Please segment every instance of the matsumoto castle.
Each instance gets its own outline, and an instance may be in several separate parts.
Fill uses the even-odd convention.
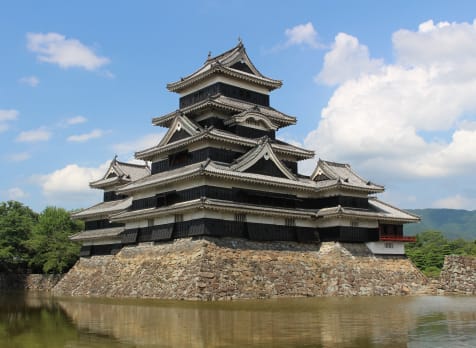
[[[200,68],[188,76],[167,85],[168,90],[179,94],[179,110],[152,119],[153,125],[168,128],[165,136],[154,146],[135,153],[136,158],[152,164],[138,165],[120,162],[115,157],[103,177],[90,183],[91,188],[104,190],[103,202],[74,214],[74,218],[85,221],[85,230],[70,238],[82,243],[80,256],[114,254],[124,247],[130,247],[143,243],[162,243],[180,238],[200,238],[204,236],[242,238],[257,241],[293,241],[301,243],[340,242],[363,243],[375,254],[404,255],[403,244],[415,238],[403,236],[403,224],[419,221],[418,217],[379,200],[375,195],[384,191],[384,187],[359,176],[348,164],[319,160],[311,176],[298,174],[298,161],[314,158],[314,152],[284,142],[276,138],[276,130],[296,124],[296,118],[270,107],[270,92],[282,86],[282,82],[262,75],[249,58],[241,41],[237,46],[215,57],[209,57]]]

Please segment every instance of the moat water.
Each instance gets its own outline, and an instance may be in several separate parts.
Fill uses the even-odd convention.
[[[108,347],[318,347],[476,347],[476,297],[365,297],[339,298],[335,297],[223,302],[205,302],[68,298],[54,298],[46,293],[0,294],[0,347],[7,348],[63,347],[67,348]]]

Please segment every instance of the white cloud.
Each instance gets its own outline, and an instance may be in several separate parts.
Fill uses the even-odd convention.
[[[27,46],[29,50],[37,54],[37,59],[41,61],[56,64],[63,68],[77,67],[92,71],[97,69],[111,62],[109,58],[96,55],[92,49],[86,46],[76,39],[71,38],[67,38],[63,35],[56,33],[27,33]]]
[[[57,204],[60,203],[69,206],[73,203],[82,206],[86,206],[97,200],[100,193],[98,190],[93,190],[89,188],[89,182],[100,179],[104,174],[109,166],[110,160],[96,167],[82,167],[76,164],[70,164],[49,174],[43,175],[37,175],[32,177],[32,181],[40,185],[41,189],[49,204],[53,203]]]
[[[22,189],[17,187],[13,187],[8,190],[8,196],[10,200],[19,200],[23,198],[27,197],[27,195]]]
[[[39,83],[40,82],[38,78],[35,76],[27,76],[19,79],[19,82],[23,84],[27,85],[31,87],[36,87]]]
[[[303,45],[308,46],[312,48],[318,48],[322,47],[318,40],[318,35],[311,22],[307,22],[309,23],[297,25],[289,29],[285,29],[285,35],[287,40],[284,46],[287,47],[297,45]]]
[[[435,25],[432,20],[420,24],[418,31],[400,30],[393,34],[393,43],[397,58],[397,63],[406,66],[415,66],[420,65],[427,66],[430,64],[448,65],[451,67],[462,64],[469,64],[474,67],[473,61],[476,54],[476,22],[470,23],[456,23],[440,22]],[[459,66],[456,68],[460,69],[463,67]]]
[[[0,122],[4,122],[9,121],[16,120],[18,116],[18,111],[16,110],[10,109],[8,110],[0,110]]]
[[[460,195],[459,194],[441,199],[434,202],[433,206],[436,208],[461,209],[466,209],[470,210],[473,209],[476,204],[476,200],[474,199],[470,199]]]
[[[117,144],[113,145],[113,150],[119,155],[128,156],[132,156],[136,152],[143,150],[156,145],[160,142],[161,138],[164,136],[164,132],[160,132],[162,133],[158,133],[148,134],[143,136],[135,140],[127,142]]]
[[[0,122],[4,122],[9,121],[16,120],[18,116],[18,111],[16,110],[10,109],[8,110],[0,110]]]
[[[47,141],[49,140],[52,134],[52,133],[42,126],[41,128],[35,130],[25,131],[21,132],[16,139],[19,142],[30,142]]]
[[[83,117],[85,116],[78,115],[78,116],[73,117],[66,120],[66,124],[69,125],[74,125],[83,123],[87,122],[87,118]]]
[[[351,59],[357,51],[357,62],[350,72],[340,75],[333,81],[339,84],[327,105],[322,111],[318,128],[309,133],[304,142],[306,146],[315,149],[321,158],[349,162],[369,172],[378,172],[394,175],[398,174],[410,177],[441,177],[474,172],[476,168],[476,72],[475,48],[476,44],[476,28],[474,24],[460,23],[440,23],[424,22],[416,32],[401,30],[393,35],[396,63],[384,65],[382,61],[369,58],[367,48],[347,35],[344,39],[354,44],[347,46],[339,45],[337,40],[327,57],[342,58],[347,50]],[[319,76],[324,80],[332,82],[331,67],[326,61]],[[451,52],[445,48],[449,36],[453,37]]]
[[[71,142],[84,142],[93,139],[102,137],[104,135],[104,131],[103,131],[99,129],[95,129],[88,133],[77,135],[73,135],[68,137],[67,140]]]
[[[316,77],[316,81],[324,83],[329,85],[333,85],[341,83],[351,79],[357,78],[362,75],[379,71],[383,64],[383,60],[370,58],[367,46],[360,44],[357,38],[344,33],[339,33],[335,38],[332,48],[324,57],[324,66],[322,70]]]
[[[26,152],[22,152],[20,153],[15,153],[8,156],[8,159],[11,161],[15,162],[19,162],[27,160],[32,156],[28,153]]]
[[[19,112],[16,110],[12,109],[2,110],[0,108],[0,132],[6,131],[9,127],[9,121],[13,121],[17,119],[18,117]]]

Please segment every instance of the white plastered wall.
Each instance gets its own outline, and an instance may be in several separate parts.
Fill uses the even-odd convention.
[[[348,226],[368,228],[378,228],[378,221],[376,220],[361,219],[357,218],[344,217],[340,218],[336,217],[331,217],[327,218],[317,219],[317,226],[321,228],[337,226]]]
[[[390,255],[405,255],[404,244],[403,242],[379,241],[376,241],[378,242],[367,242],[366,244],[373,254]]]

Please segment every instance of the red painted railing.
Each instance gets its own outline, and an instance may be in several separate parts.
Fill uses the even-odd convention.
[[[416,242],[416,237],[412,236],[407,236],[389,235],[381,235],[379,240],[382,241],[391,241],[410,242]]]

